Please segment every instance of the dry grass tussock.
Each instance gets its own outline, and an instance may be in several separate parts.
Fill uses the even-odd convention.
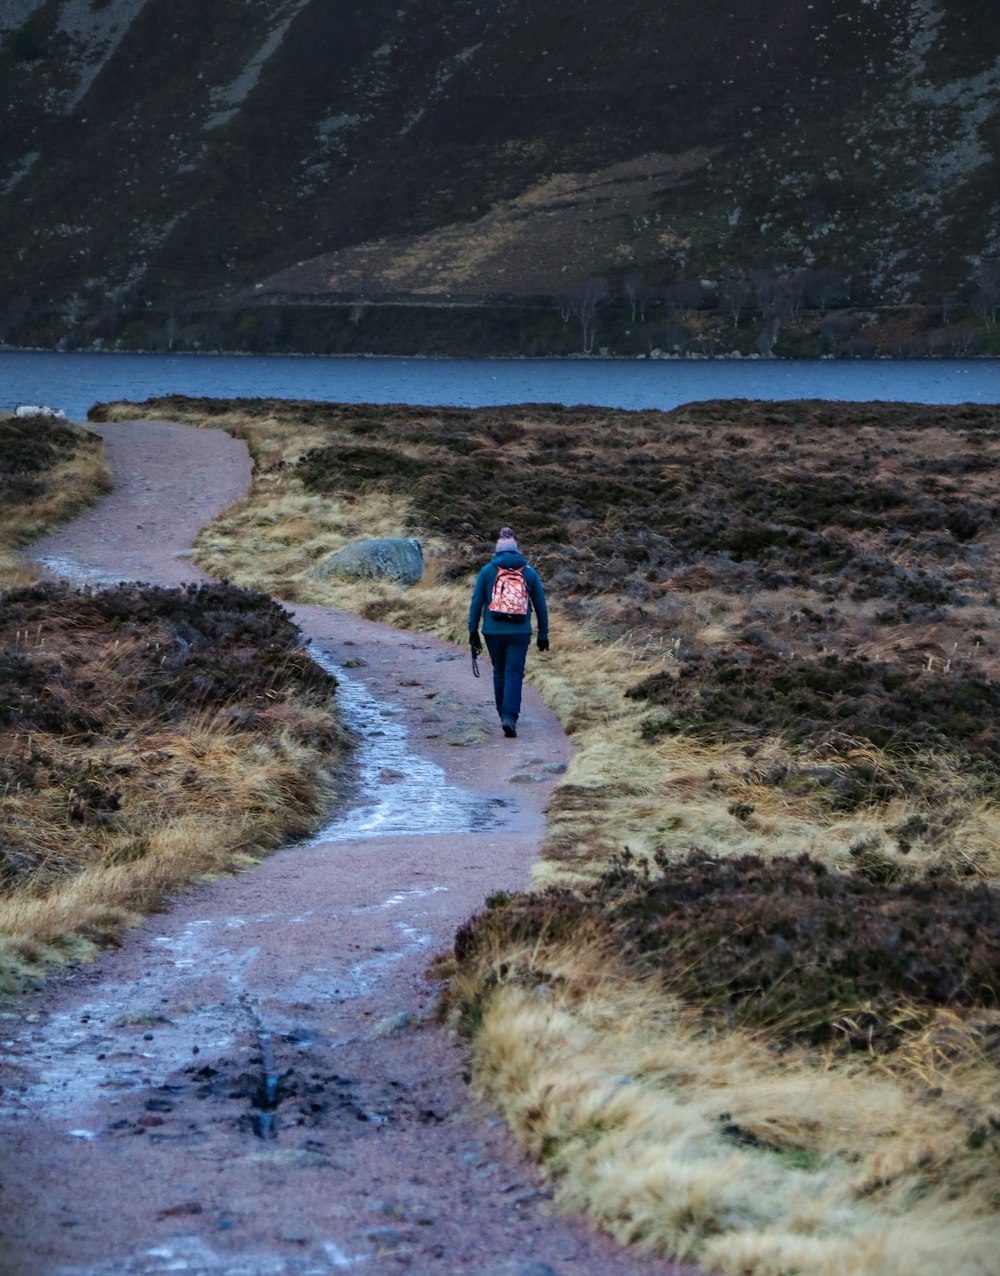
[[[0,992],[32,984],[46,968],[118,941],[125,930],[172,891],[192,879],[242,867],[271,847],[313,827],[338,786],[346,741],[330,712],[334,683],[302,657],[295,628],[272,603],[225,587],[193,592],[120,588],[98,595],[51,586],[32,588],[39,574],[13,551],[78,512],[111,488],[100,436],[44,418],[8,418],[0,427],[0,634]]]
[[[600,884],[622,848],[668,884],[691,856],[744,863],[753,881],[795,856],[873,894],[871,979],[879,980],[879,951],[912,951],[924,971],[962,929],[962,901],[991,900],[1000,872],[998,780],[1000,530],[991,511],[1000,433],[995,409],[926,409],[911,405],[696,404],[667,415],[537,407],[471,411],[172,400],[156,403],[157,414],[231,429],[247,438],[259,464],[254,494],[201,537],[199,563],[240,582],[463,641],[471,571],[488,556],[496,527],[509,522],[532,553],[554,602],[552,657],[531,656],[529,675],[572,734],[578,752],[554,797],[535,899],[550,891],[577,928],[524,943],[517,907],[493,909],[471,925],[475,941],[448,966],[450,1014],[471,1039],[476,1079],[558,1181],[564,1204],[585,1207],[623,1239],[733,1272],[930,1272],[942,1258],[961,1276],[996,1270],[987,1235],[1000,1198],[996,977],[970,985],[962,971],[914,1006],[903,985],[871,1000],[815,920],[765,909],[755,932],[772,987],[756,990],[671,978],[669,942],[632,955],[617,898]],[[420,536],[431,570],[413,590],[321,580],[318,562],[350,538],[387,534]],[[921,940],[886,930],[909,889],[937,881],[954,904],[946,925],[929,889]],[[711,916],[674,955],[681,974],[713,952],[733,953],[731,931],[712,938]],[[747,916],[782,892],[748,885]],[[671,926],[651,885],[651,922]],[[585,928],[573,910],[595,890]],[[817,979],[841,992],[815,1001]],[[773,991],[790,994],[770,1020]]]
[[[126,927],[186,881],[244,866],[269,849],[316,826],[341,783],[347,741],[333,713],[334,681],[309,660],[287,615],[268,599],[228,585],[167,589],[123,585],[99,593],[46,584],[6,593],[0,627],[0,987],[10,991],[34,980],[45,966],[119,940]]]
[[[40,574],[38,570],[33,564],[27,563],[11,551],[0,550],[0,589],[8,589],[19,588],[32,584],[38,579]]]
[[[766,1035],[737,1030],[706,1032],[692,1012],[666,995],[661,985],[617,968],[615,956],[599,936],[583,932],[567,943],[537,941],[520,949],[509,946],[452,973],[449,1003],[478,1022],[460,1025],[470,1033],[476,1082],[558,1186],[557,1202],[568,1210],[585,1209],[618,1239],[659,1254],[697,1259],[707,1270],[746,1272],[933,1276],[946,1255],[949,1270],[967,1276],[994,1272],[997,1183],[984,1178],[982,1163],[969,1151],[981,1134],[969,1099],[994,1086],[996,1074],[970,1049],[960,1065],[948,1059],[949,1096],[901,1084],[888,1072],[855,1065],[835,1067],[802,1050],[776,1055]]]
[[[93,432],[43,417],[10,417],[0,420],[0,588],[14,588],[32,583],[39,575],[33,567],[18,558],[13,551],[69,519],[110,490],[111,478],[100,437]]]

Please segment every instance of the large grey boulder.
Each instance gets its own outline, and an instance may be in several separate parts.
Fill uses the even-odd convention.
[[[424,560],[420,542],[415,538],[383,538],[354,542],[324,560],[317,568],[317,574],[322,580],[331,575],[342,575],[355,579],[389,578],[408,585],[419,583],[424,571]]]

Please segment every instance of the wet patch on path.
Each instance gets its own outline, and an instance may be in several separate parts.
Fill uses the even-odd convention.
[[[412,749],[407,707],[377,698],[357,674],[334,661],[315,643],[310,648],[314,661],[338,679],[338,710],[357,741],[353,763],[358,785],[349,810],[338,815],[311,840],[318,843],[388,835],[421,836],[457,832],[478,832],[504,826],[504,813],[515,804],[500,796],[470,792],[449,782],[444,767]],[[470,746],[485,744],[491,736],[485,712],[472,710],[452,692],[424,692],[423,700],[435,708],[420,717],[420,725],[434,724],[440,728],[431,738]],[[422,689],[423,683],[412,678],[401,685]]]

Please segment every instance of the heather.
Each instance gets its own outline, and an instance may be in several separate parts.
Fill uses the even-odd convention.
[[[499,937],[521,944],[570,938],[576,932],[603,933],[637,970],[655,973],[666,989],[698,1008],[710,1023],[762,1027],[780,1045],[802,1043],[885,1053],[917,1024],[927,1022],[934,1007],[1000,1009],[1000,893],[983,883],[973,889],[943,877],[901,882],[879,878],[858,846],[856,873],[835,873],[808,855],[766,861],[755,855],[718,859],[694,847],[677,863],[660,856],[653,870],[624,853],[599,880],[574,892],[553,888],[537,895],[494,898],[488,911],[457,933],[453,955],[458,963],[471,963]]]
[[[550,804],[548,829],[531,891],[495,895],[437,963],[444,1015],[467,1039],[471,1077],[554,1181],[562,1207],[585,1210],[621,1240],[725,1272],[932,1274],[942,1253],[962,1276],[990,1270],[997,1201],[996,1139],[1000,1121],[997,882],[1000,873],[996,754],[999,509],[994,495],[1000,424],[995,406],[718,401],[657,413],[538,405],[469,409],[171,399],[154,408],[177,419],[222,426],[248,440],[258,464],[254,493],[202,534],[197,560],[215,573],[291,598],[336,606],[462,641],[471,576],[503,524],[513,526],[550,593],[553,652],[531,660],[531,675],[578,749]],[[416,588],[332,583],[318,570],[326,555],[360,535],[419,535],[429,570]],[[135,414],[129,405],[109,405],[99,415]]]
[[[204,874],[231,870],[316,825],[340,783],[348,743],[334,711],[335,681],[311,661],[288,614],[270,599],[229,584],[190,585],[176,590],[132,582],[101,590],[46,583],[5,593],[0,618],[0,789],[5,797],[0,825],[0,978],[11,987],[45,967],[98,943],[115,942],[139,914],[157,906],[168,891]]]
[[[14,557],[14,551],[59,523],[74,516],[110,489],[111,481],[100,437],[88,430],[40,415],[0,418],[0,585],[27,585],[35,574],[26,562]]]

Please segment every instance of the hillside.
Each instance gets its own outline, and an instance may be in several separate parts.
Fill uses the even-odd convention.
[[[0,7],[0,234],[10,250],[0,265],[0,340],[17,344],[492,353],[651,352],[897,354],[996,352],[1000,260],[1000,43],[990,6],[961,0],[777,0],[763,10],[722,0],[677,0],[669,6],[558,0],[447,0],[355,6],[308,0],[201,5],[179,0],[12,0]]]

